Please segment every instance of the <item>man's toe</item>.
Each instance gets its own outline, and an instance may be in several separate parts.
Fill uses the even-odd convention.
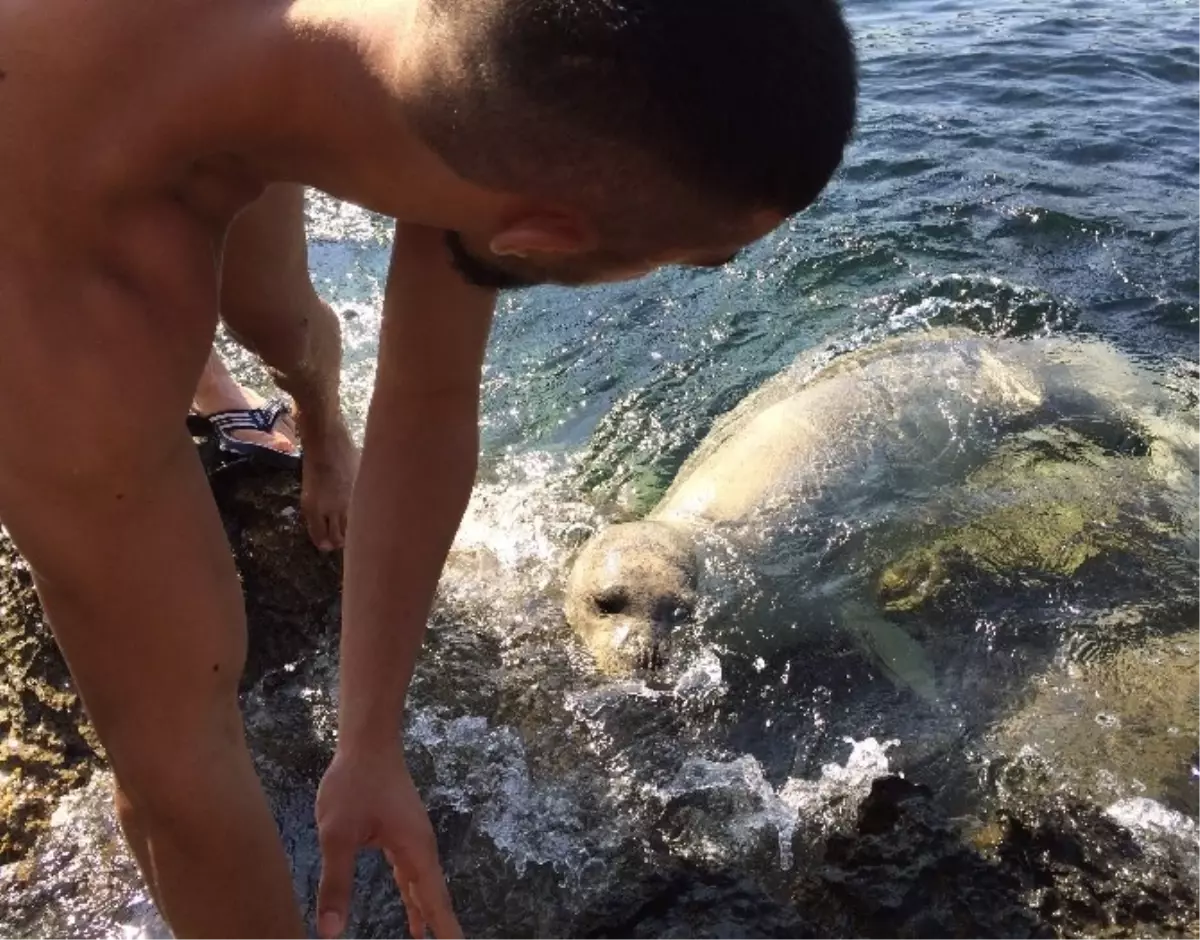
[[[328,520],[328,527],[331,540],[335,548],[340,549],[344,547],[345,539],[345,515],[339,512],[330,516]]]
[[[324,513],[317,511],[305,512],[305,517],[310,537],[316,547],[322,551],[329,551],[334,548],[329,531],[328,518]]]

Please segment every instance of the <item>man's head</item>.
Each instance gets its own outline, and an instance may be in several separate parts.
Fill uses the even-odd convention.
[[[463,231],[452,238],[452,251],[469,278],[496,281],[496,286],[543,281],[574,283],[634,276],[665,263],[716,265],[813,202],[839,165],[854,125],[856,85],[853,45],[835,0],[422,0],[417,17],[419,93],[411,111],[417,132],[454,173],[481,188],[511,196],[501,217],[488,231]]]

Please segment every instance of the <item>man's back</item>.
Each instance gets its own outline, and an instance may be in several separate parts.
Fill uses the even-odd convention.
[[[186,367],[216,321],[220,241],[232,217],[262,191],[262,183],[234,156],[244,115],[238,86],[264,65],[251,48],[280,8],[225,0],[214,3],[178,0],[149,4],[128,0],[94,3],[83,0],[5,0],[0,11],[0,243],[0,345],[8,352],[0,378],[0,428],[21,440],[73,428],[70,445],[81,463],[127,432],[136,441],[139,424],[151,424],[159,406],[185,414],[188,398],[138,401],[135,411],[127,406],[131,370],[162,370],[160,378]],[[81,399],[109,415],[104,422],[77,422],[70,412]],[[36,391],[42,405],[14,407]]]

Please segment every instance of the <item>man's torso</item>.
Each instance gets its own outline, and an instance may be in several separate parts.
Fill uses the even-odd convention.
[[[0,434],[23,388],[43,374],[56,374],[58,383],[80,381],[79,390],[120,384],[122,360],[160,362],[164,370],[198,368],[196,349],[206,347],[216,316],[220,241],[229,220],[261,190],[221,148],[225,110],[236,117],[238,69],[266,6],[233,0],[145,2],[141,0],[0,0],[0,305],[0,347],[7,352],[0,373]]]

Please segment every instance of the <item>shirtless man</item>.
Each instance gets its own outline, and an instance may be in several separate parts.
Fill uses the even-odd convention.
[[[338,744],[316,802],[324,865],[317,907],[320,933],[331,937],[346,925],[355,852],[373,846],[388,853],[416,935],[458,932],[428,819],[403,761],[402,707],[439,571],[469,496],[476,468],[479,379],[496,288],[547,281],[571,284],[638,276],[661,264],[717,265],[813,201],[838,165],[854,119],[854,54],[834,0],[105,0],[0,0],[0,517],[33,568],[43,604],[117,777],[119,818],[162,913],[178,936],[301,936],[287,862],[246,748],[236,694],[245,651],[244,618],[235,569],[183,418],[210,349],[218,316],[270,365],[294,400],[305,450],[304,511],[321,535],[346,539]],[[378,370],[358,479],[336,396],[341,343],[334,318],[309,300],[299,187],[304,183],[398,219],[385,301]],[[104,420],[78,421],[81,406]]]

